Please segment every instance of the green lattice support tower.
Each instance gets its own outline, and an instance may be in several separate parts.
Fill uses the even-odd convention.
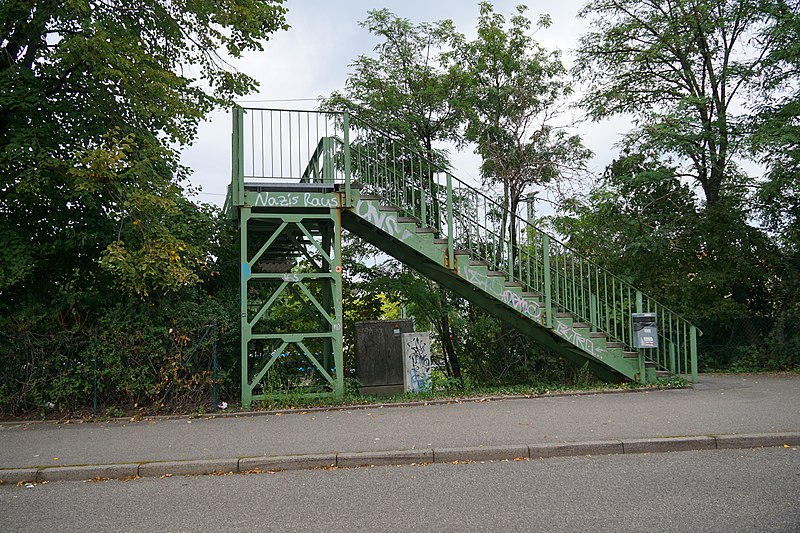
[[[343,387],[342,322],[341,230],[346,229],[529,336],[550,351],[589,368],[603,380],[653,382],[660,375],[685,375],[697,381],[697,328],[687,320],[519,217],[514,236],[500,226],[502,207],[491,198],[442,169],[391,134],[372,127],[347,114],[236,108],[233,113],[233,171],[225,208],[231,219],[238,220],[241,240],[242,404],[274,394],[342,394]],[[631,314],[638,312],[655,313],[659,327],[659,347],[634,350]]]

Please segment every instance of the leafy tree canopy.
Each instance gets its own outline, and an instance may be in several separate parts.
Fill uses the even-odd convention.
[[[639,126],[626,139],[635,150],[654,149],[664,156],[674,155],[681,173],[692,178],[702,187],[708,205],[717,204],[727,188],[731,186],[729,169],[733,157],[744,155],[746,146],[741,111],[744,94],[770,44],[758,40],[769,19],[762,9],[763,3],[755,0],[592,0],[581,11],[581,16],[592,17],[593,29],[581,38],[574,73],[589,86],[581,103],[593,118],[598,119],[621,113],[633,114]]]
[[[26,0],[0,3],[0,198],[0,235],[7,239],[0,255],[0,290],[6,302],[41,290],[46,299],[60,293],[99,290],[115,279],[128,292],[143,295],[176,289],[196,282],[208,260],[207,251],[187,237],[188,228],[175,227],[198,209],[181,197],[187,170],[179,166],[176,147],[192,141],[198,123],[209,110],[255,88],[256,80],[230,69],[220,54],[237,57],[247,50],[259,50],[270,34],[286,27],[281,0],[176,1],[140,0],[125,3],[114,0],[76,1]],[[101,255],[105,269],[97,270]]]

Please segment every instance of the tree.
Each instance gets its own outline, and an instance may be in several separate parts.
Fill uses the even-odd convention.
[[[703,353],[703,365],[708,368],[722,368],[736,362],[739,356],[775,361],[796,361],[794,354],[777,352],[769,347],[770,332],[783,331],[783,325],[775,323],[777,307],[782,305],[781,275],[784,259],[780,251],[763,231],[747,224],[744,211],[729,204],[727,209],[714,211],[714,216],[708,216],[698,207],[695,191],[680,176],[677,168],[666,166],[646,154],[624,153],[607,168],[602,181],[581,201],[574,201],[567,212],[556,218],[558,232],[569,236],[569,246],[694,322],[705,331],[704,339],[713,339],[724,346],[707,346]],[[740,354],[733,353],[726,340],[738,335]],[[740,196],[733,204],[744,202]]]
[[[361,119],[374,127],[395,133],[411,147],[417,147],[435,166],[448,167],[446,155],[436,149],[436,143],[456,138],[459,119],[451,100],[455,90],[455,79],[441,67],[441,51],[454,32],[451,21],[416,24],[383,9],[370,11],[367,18],[361,25],[383,40],[375,47],[376,57],[361,55],[351,64],[354,70],[348,78],[343,93],[336,92],[322,102],[322,109],[353,111]],[[447,292],[440,288],[440,314],[437,323],[441,342],[456,377],[460,377],[458,358],[452,339]],[[432,186],[432,166],[427,165],[429,175],[420,177],[421,186]],[[433,205],[434,219],[438,219],[438,205]]]
[[[52,402],[66,406],[85,399],[80,393],[90,385],[92,361],[101,363],[99,372],[109,377],[105,391],[126,391],[109,397],[138,402],[140,392],[158,406],[163,397],[153,397],[154,387],[164,379],[163,369],[179,365],[183,349],[175,351],[170,333],[191,336],[212,320],[226,319],[216,259],[228,254],[222,247],[217,210],[186,200],[188,169],[180,167],[178,149],[192,141],[198,124],[209,110],[255,88],[256,80],[230,69],[223,56],[237,57],[246,50],[259,50],[271,33],[286,28],[281,0],[170,1],[158,0],[59,2],[51,0],[0,2],[0,322],[0,411],[20,412]]]
[[[481,2],[476,40],[467,42],[462,34],[454,37],[452,54],[448,54],[453,74],[460,80],[459,107],[466,123],[465,139],[476,144],[476,152],[482,156],[482,175],[487,182],[500,182],[503,187],[503,211],[500,237],[503,241],[507,224],[513,250],[516,243],[516,215],[524,194],[530,187],[552,185],[583,166],[592,153],[583,146],[579,137],[553,124],[560,114],[571,89],[558,51],[548,52],[529,35],[533,23],[525,16],[526,6],[518,6],[516,15],[512,16],[507,27],[505,16],[495,12],[490,2]],[[542,16],[536,25],[540,28],[550,26],[550,17]]]
[[[592,0],[579,12],[583,17],[593,16],[593,30],[581,38],[573,73],[589,85],[581,103],[593,119],[600,119],[618,114],[631,114],[639,126],[627,136],[627,142],[633,146],[657,150],[662,155],[674,154],[682,176],[693,178],[702,187],[708,207],[718,204],[727,187],[734,186],[733,157],[744,154],[745,142],[742,120],[736,113],[748,84],[766,51],[766,46],[755,39],[765,23],[765,16],[757,0]]]
[[[453,31],[452,22],[447,20],[434,23],[415,23],[395,15],[386,9],[368,11],[368,17],[359,24],[383,41],[375,47],[376,57],[361,55],[351,65],[353,72],[348,76],[343,93],[335,92],[323,102],[323,109],[350,110],[362,119],[382,129],[396,133],[413,146],[419,146],[432,162],[445,162],[436,153],[434,145],[439,141],[453,140],[460,122],[450,99],[454,93],[454,79],[441,69],[440,53]]]
[[[236,58],[245,50],[259,49],[269,34],[286,26],[280,0],[232,0],[224,2],[164,2],[159,0],[68,2],[29,0],[0,5],[0,163],[0,234],[9,238],[0,260],[9,274],[0,280],[4,300],[42,288],[43,295],[54,294],[71,286],[90,287],[109,273],[126,289],[143,295],[149,290],[164,291],[196,281],[199,267],[206,264],[206,254],[175,237],[165,218],[179,213],[186,169],[179,167],[177,147],[191,142],[198,123],[210,109],[252,89],[257,82],[246,75],[229,70],[219,51]],[[127,272],[140,272],[147,264],[159,265],[144,285],[142,276],[126,277]],[[97,270],[98,263],[108,267],[105,273]]]
[[[762,219],[769,229],[777,234],[787,248],[797,254],[800,239],[800,123],[800,1],[777,1],[766,3],[770,22],[760,38],[771,45],[758,74],[759,97],[751,107],[755,114],[751,121],[750,127],[753,132],[751,151],[766,168],[766,180],[759,192],[759,196]]]
[[[776,312],[780,322],[787,324],[787,330],[800,319],[800,277],[796,276],[800,268],[800,2],[776,0],[766,3],[769,22],[762,35],[762,40],[771,46],[759,73],[757,99],[752,107],[754,112],[750,125],[753,132],[751,151],[766,170],[765,179],[756,196],[761,222],[774,237],[782,252],[778,276],[781,281],[776,287]],[[776,344],[775,351],[784,351],[788,354],[800,353],[800,334],[791,335],[782,332],[772,336]]]

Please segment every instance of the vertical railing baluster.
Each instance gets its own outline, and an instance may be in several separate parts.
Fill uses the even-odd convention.
[[[448,244],[447,242],[448,250],[448,264],[449,268],[453,268],[454,262],[454,257],[453,253],[454,249],[453,215],[452,180],[451,175],[448,171],[446,174],[447,202],[447,221],[448,231],[447,236]]]
[[[264,113],[263,109],[260,113],[260,119],[261,141],[261,147],[260,151],[261,155],[261,175],[264,176],[266,175],[265,164],[265,152],[264,145],[266,141],[264,134]]]
[[[691,375],[693,384],[698,382],[697,350],[697,330],[696,326],[692,325],[690,327],[690,351]]]
[[[546,324],[548,328],[554,328],[553,313],[553,307],[551,287],[550,256],[550,245],[549,236],[545,234],[542,237],[542,253],[544,269],[543,273],[544,277]]]
[[[352,207],[351,187],[351,162],[349,113],[344,110],[343,121],[343,145],[344,166],[345,180],[345,205],[348,207]]]

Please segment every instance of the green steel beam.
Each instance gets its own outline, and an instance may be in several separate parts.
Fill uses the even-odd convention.
[[[332,394],[339,396],[343,393],[343,349],[341,296],[342,292],[341,243],[341,227],[339,209],[329,209],[323,214],[317,208],[307,209],[302,206],[282,209],[269,209],[240,206],[241,314],[242,340],[241,344],[242,378],[242,405],[249,408],[253,400],[265,396],[254,393],[286,348],[293,346],[312,364],[323,380],[331,386]],[[317,315],[321,331],[292,331],[284,333],[264,330],[271,312],[287,289],[300,300],[307,310]],[[284,239],[279,250],[283,256],[287,253],[286,245],[290,246],[295,257],[307,255],[306,247],[310,247],[318,258],[316,262],[319,272],[253,273],[259,259],[279,244],[279,235],[293,233],[306,236],[309,242],[301,242],[296,239]],[[254,341],[278,341],[278,348],[272,352],[269,359],[251,378],[250,358],[251,346]],[[280,282],[253,317],[249,317],[251,281]],[[305,343],[312,339],[322,340],[323,364]],[[251,226],[254,221],[273,222],[272,229],[258,231]],[[314,281],[321,289],[321,300],[306,286],[306,281]],[[328,364],[332,355],[335,372],[331,373]],[[257,251],[251,255],[250,245]]]
[[[242,205],[239,210],[240,230],[240,295],[241,359],[241,391],[243,407],[249,407],[252,400],[252,390],[249,384],[248,369],[249,346],[251,338],[251,330],[248,318],[248,284],[251,272],[251,268],[248,261],[248,227],[250,219],[251,209]]]

